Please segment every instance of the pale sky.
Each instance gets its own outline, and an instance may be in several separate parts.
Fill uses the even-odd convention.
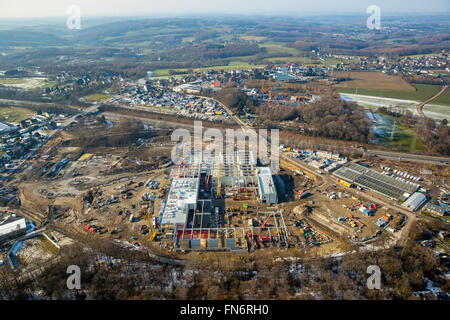
[[[369,5],[378,5],[381,9],[381,13],[450,13],[450,0],[444,0],[309,0],[190,0],[0,0],[0,18],[41,17],[60,17],[67,16],[67,8],[71,5],[80,6],[82,15],[89,16],[120,16],[166,14],[214,13],[271,14],[291,13],[289,14],[334,13],[338,14],[347,13],[364,13]]]

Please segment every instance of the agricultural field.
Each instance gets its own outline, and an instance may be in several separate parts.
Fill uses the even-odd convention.
[[[320,64],[322,63],[318,60],[313,59],[308,57],[272,57],[274,58],[269,58],[265,60],[268,61],[272,63],[292,63],[311,64]]]
[[[409,100],[413,101],[420,102],[424,101],[431,97],[440,91],[440,86],[430,85],[416,84],[411,85],[416,90],[411,92],[407,92],[398,90],[380,89],[368,89],[352,88],[336,87],[336,90],[341,93],[376,97],[394,99],[405,100]],[[439,97],[439,98],[433,101],[434,104],[441,98],[440,101],[448,100],[448,94],[449,96],[448,89],[444,94],[443,98]]]
[[[199,68],[191,69],[195,72],[199,72],[209,70],[225,70],[248,69],[257,69],[264,68],[266,65],[256,65],[252,64],[242,61],[232,61],[227,65],[217,66],[211,67]],[[170,75],[170,70],[172,70],[178,73],[183,73],[187,74],[190,69],[184,68],[181,69],[157,69],[153,71],[153,77],[166,77]]]
[[[86,97],[85,99],[90,102],[99,102],[109,98],[109,96],[108,94],[100,93],[96,93],[98,94],[93,94]]]
[[[262,41],[266,39],[268,37],[262,36],[255,36],[246,35],[239,37],[243,40],[250,41]]]
[[[432,103],[438,105],[446,106],[450,107],[450,89],[447,88],[441,95],[434,100],[433,101]],[[447,112],[450,114],[450,110],[449,108]]]
[[[56,85],[56,82],[50,82],[45,78],[1,78],[0,80],[0,84],[6,86],[21,88],[23,89],[30,90],[38,88],[48,87],[52,87]]]
[[[32,116],[35,113],[30,110],[24,108],[16,107],[3,107],[1,108],[0,109],[0,121],[5,121],[13,123],[17,123]]]
[[[396,91],[400,92],[407,93],[415,92],[417,90],[414,87],[404,80],[397,76],[386,75],[386,74],[379,72],[336,72],[335,75],[338,78],[348,78],[351,80],[342,82],[336,85],[336,88],[352,89],[377,91],[381,90]]]
[[[287,47],[282,45],[283,44],[271,43],[266,43],[258,45],[262,48],[266,48],[267,52],[270,53],[278,53],[282,54],[283,53],[287,53],[291,54],[296,55],[300,54],[300,51],[294,48]]]

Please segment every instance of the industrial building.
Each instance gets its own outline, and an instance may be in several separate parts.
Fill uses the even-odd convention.
[[[411,210],[412,211],[416,211],[427,201],[427,197],[422,193],[418,192],[416,192],[401,205]]]
[[[448,209],[447,205],[446,207],[433,204],[433,203],[430,202],[426,204],[425,209],[440,216],[445,216]]]
[[[366,167],[360,164],[353,164],[347,167],[342,167],[336,170],[333,175],[350,183],[353,183],[365,187],[392,199],[405,201],[415,192],[419,189],[420,185],[412,182],[402,181],[394,178],[394,177],[387,175]]]
[[[176,249],[202,249],[215,250],[222,249],[231,250],[248,249],[256,235],[258,247],[264,242],[276,242],[281,246],[287,246],[287,236],[284,222],[281,212],[256,213],[255,221],[260,221],[258,226],[254,226],[252,222],[246,221],[247,226],[243,226],[243,220],[247,219],[242,212],[239,221],[242,226],[233,224],[233,217],[237,216],[226,205],[227,200],[237,204],[254,200],[263,204],[273,204],[278,202],[277,193],[270,168],[266,167],[257,167],[257,160],[251,152],[237,152],[231,156],[220,155],[215,159],[199,160],[198,153],[192,153],[187,161],[182,165],[172,167],[170,175],[170,185],[166,201],[161,209],[159,223],[173,239]],[[173,233],[167,232],[173,229]]]
[[[259,171],[258,178],[259,198],[261,203],[266,202],[264,203],[274,204],[278,202],[276,190],[273,181],[272,174],[270,168],[266,167],[261,167],[256,169],[258,173]]]
[[[13,238],[18,237],[25,234],[27,229],[26,222],[25,218],[21,218],[14,215],[10,215],[0,221],[0,243]]]
[[[0,135],[2,135],[8,133],[17,131],[19,128],[17,126],[4,122],[0,122]]]

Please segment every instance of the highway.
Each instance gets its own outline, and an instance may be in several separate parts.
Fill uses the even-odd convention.
[[[429,164],[440,165],[445,165],[450,166],[450,157],[443,157],[423,155],[422,154],[406,153],[388,151],[374,150],[367,150],[364,155],[369,156],[376,157],[389,160],[406,161],[416,162]]]

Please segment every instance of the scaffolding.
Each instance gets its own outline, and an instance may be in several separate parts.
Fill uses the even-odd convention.
[[[250,250],[264,246],[275,245],[281,248],[287,248],[289,245],[285,222],[281,211],[259,213],[258,216],[262,218],[264,222],[259,226],[253,224],[246,227],[226,227],[228,226],[214,228],[208,227],[203,227],[204,212],[198,211],[192,218],[192,227],[180,227],[175,230],[175,234],[176,250],[187,249],[197,250],[201,249],[208,250]]]

